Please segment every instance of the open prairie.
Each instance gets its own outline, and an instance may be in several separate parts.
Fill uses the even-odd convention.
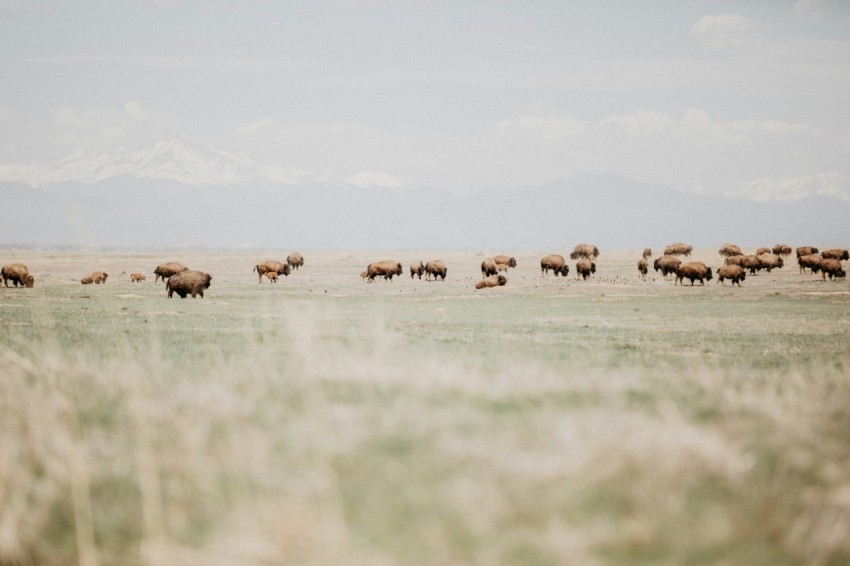
[[[571,260],[569,277],[541,277],[539,260],[553,250],[519,254],[505,287],[474,291],[485,252],[302,252],[306,265],[274,284],[251,272],[258,260],[286,258],[285,252],[131,254],[0,251],[0,263],[24,262],[36,278],[34,289],[0,288],[0,564],[481,564],[845,564],[850,562],[850,282],[800,274],[793,257],[780,270],[748,277],[740,288],[715,283],[681,287],[653,272],[644,280],[636,273],[640,250],[601,253],[593,277],[579,282]],[[165,286],[152,280],[154,267],[175,260],[214,276],[204,299],[166,299]],[[403,276],[367,284],[358,277],[368,262],[385,259],[402,262]],[[408,264],[438,258],[449,266],[445,283],[410,278]],[[106,285],[81,285],[79,279],[96,269],[110,273]],[[715,250],[698,250],[693,257],[717,269],[722,263]],[[145,273],[148,281],[130,284],[131,272]]]

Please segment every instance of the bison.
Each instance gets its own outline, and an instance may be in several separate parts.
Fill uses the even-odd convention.
[[[155,276],[155,284],[161,278],[164,282],[173,275],[177,273],[188,271],[189,268],[177,262],[169,262],[158,266],[154,271]]]
[[[497,265],[497,271],[506,271],[510,268],[515,268],[517,265],[515,258],[505,255],[497,255],[492,258]]]
[[[476,290],[484,288],[490,288],[498,286],[503,286],[506,284],[507,280],[504,275],[499,274],[487,277],[478,282],[475,286]]]
[[[130,275],[130,279],[131,283],[135,283],[139,282],[144,281],[146,280],[146,276],[144,274],[138,273],[131,273]]]
[[[744,258],[747,256],[741,255],[736,256],[730,256],[725,259],[725,265],[734,265],[741,266]]]
[[[481,267],[482,277],[486,277],[491,276],[497,274],[499,270],[498,265],[493,258],[489,258],[482,261]]]
[[[724,257],[739,256],[743,255],[741,248],[737,245],[729,243],[724,243],[722,247],[719,250],[719,255]]]
[[[429,261],[425,266],[426,280],[433,278],[435,282],[438,276],[444,281],[446,277],[447,273],[447,268],[444,262],[440,260]]]
[[[674,243],[667,246],[664,251],[664,255],[677,256],[682,255],[686,256],[690,256],[694,248],[690,245],[682,243]]]
[[[19,284],[23,287],[32,288],[34,284],[34,277],[30,274],[26,265],[19,263],[5,265],[0,272],[1,273],[4,286],[8,287],[11,281],[16,288]]]
[[[172,298],[173,293],[177,293],[181,298],[185,298],[189,293],[194,298],[199,295],[203,299],[205,289],[209,288],[210,284],[212,278],[210,274],[199,271],[191,271],[187,270],[175,274],[168,278],[166,282],[167,292],[168,298]]]
[[[372,263],[367,266],[367,279],[372,283],[377,276],[383,276],[385,280],[392,280],[393,275],[402,275],[403,271],[402,264],[398,262],[389,260]]]
[[[691,282],[691,286],[693,286],[696,279],[700,280],[701,284],[704,285],[706,280],[710,281],[713,277],[712,273],[712,269],[701,262],[689,262],[680,265],[676,271],[676,278],[674,285],[678,283],[683,285],[683,279],[688,278]]]
[[[647,247],[643,251],[642,255],[643,259],[648,259],[652,256],[652,252],[651,248]]]
[[[290,267],[288,263],[270,260],[256,264],[252,271],[258,272],[258,283],[262,283],[262,278],[265,273],[269,272],[273,272],[287,276],[290,274]]]
[[[752,255],[747,255],[742,257],[739,265],[745,269],[749,269],[750,275],[755,275],[757,271],[761,269],[762,265],[760,260],[758,256]]]
[[[802,246],[796,248],[796,256],[799,258],[805,256],[814,254],[818,254],[819,252],[818,248],[811,246]]]
[[[736,283],[740,288],[740,284],[746,277],[746,271],[739,265],[727,265],[718,269],[717,273],[718,279],[718,283],[721,283],[725,285],[724,280],[729,279],[732,283],[733,287]]]
[[[648,264],[645,258],[641,258],[638,262],[637,266],[638,270],[638,271],[642,277],[646,276],[648,272]]]
[[[663,276],[665,277],[669,274],[674,274],[681,263],[681,260],[673,256],[665,255],[654,261],[653,267],[656,272],[661,271]]]
[[[81,279],[81,284],[85,285],[94,283],[95,284],[105,284],[108,277],[108,273],[97,271],[89,274]]]
[[[773,246],[772,251],[775,255],[783,256],[787,256],[791,254],[792,250],[791,250],[790,246],[783,244],[777,244]]]
[[[759,260],[761,269],[765,269],[769,274],[774,268],[779,269],[784,268],[784,260],[779,256],[772,253],[766,253],[764,254],[760,254],[757,256]]]
[[[576,272],[579,278],[586,280],[591,274],[596,272],[596,266],[594,262],[587,258],[581,258],[576,264]]]
[[[756,256],[761,256],[763,255],[772,253],[771,249],[766,247],[761,247],[757,249],[755,253]]]
[[[575,260],[581,258],[592,260],[595,260],[600,254],[598,248],[594,245],[581,243],[575,246],[573,251],[570,255],[570,259]]]
[[[549,270],[552,270],[556,276],[561,275],[565,277],[569,274],[569,267],[562,255],[556,254],[551,254],[542,258],[540,263],[542,275],[547,275]]]
[[[846,260],[850,259],[850,252],[846,249],[831,249],[821,252],[821,258],[826,259]]]
[[[294,252],[286,258],[286,263],[292,268],[298,270],[300,266],[304,266],[304,260],[299,252]]]
[[[414,263],[410,265],[410,271],[411,279],[418,275],[418,276],[421,281],[422,276],[425,272],[425,264],[421,261],[417,262],[419,263]]]
[[[841,265],[840,260],[832,258],[827,258],[822,260],[820,267],[823,280],[825,281],[828,274],[830,280],[834,278],[846,278],[846,273]]]
[[[273,271],[268,271],[263,274],[269,279],[270,283],[277,283],[278,281],[278,273]]]
[[[820,271],[821,265],[823,258],[816,253],[805,255],[798,257],[798,265],[800,269],[800,273],[805,273],[806,268],[810,269],[812,273],[816,273]]]

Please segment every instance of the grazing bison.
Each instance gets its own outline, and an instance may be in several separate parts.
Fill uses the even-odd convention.
[[[273,272],[287,276],[290,274],[290,266],[286,263],[278,261],[267,261],[256,264],[252,271],[258,272],[258,283],[262,283],[262,278],[265,273],[269,272]]]
[[[268,271],[263,274],[269,279],[270,283],[277,283],[278,281],[278,273],[273,271]]]
[[[292,268],[298,270],[300,266],[304,266],[304,260],[299,252],[294,252],[289,255],[286,259],[287,264]]]
[[[850,252],[846,249],[831,249],[821,252],[821,258],[826,259],[846,260],[850,259]]]
[[[739,265],[745,269],[749,269],[750,275],[755,275],[757,271],[761,269],[762,265],[760,260],[758,256],[752,255],[746,255],[741,258]]]
[[[746,272],[740,265],[727,265],[718,269],[717,273],[718,279],[718,283],[721,283],[725,285],[724,280],[729,279],[732,283],[733,287],[736,283],[740,288],[740,282],[746,279]]]
[[[34,277],[29,273],[28,269],[24,264],[18,263],[5,265],[0,272],[1,273],[4,286],[8,287],[11,281],[16,288],[19,284],[23,287],[32,288],[34,284]]]
[[[777,244],[772,248],[772,252],[776,255],[782,256],[786,256],[790,255],[792,251],[789,245],[781,244]]]
[[[652,252],[651,248],[646,247],[643,251],[642,255],[643,259],[648,259],[652,256]]]
[[[779,256],[772,253],[766,253],[764,254],[759,254],[758,257],[760,264],[760,268],[765,270],[769,273],[774,269],[780,269],[784,267],[784,260]]]
[[[402,275],[403,271],[402,264],[398,262],[389,260],[372,263],[367,266],[367,279],[372,283],[377,276],[383,276],[385,280],[392,280],[393,275]]]
[[[425,266],[426,280],[432,278],[436,281],[437,277],[441,277],[441,280],[445,280],[447,273],[447,268],[444,262],[440,260],[434,260],[428,262]]]
[[[818,254],[819,252],[818,248],[811,246],[802,246],[796,248],[796,256],[799,258],[805,256],[814,254]]]
[[[177,262],[169,262],[158,266],[154,271],[155,276],[155,284],[160,278],[165,282],[170,277],[177,273],[188,271],[189,268]]]
[[[108,277],[108,273],[97,271],[89,274],[81,279],[81,284],[85,285],[94,283],[95,284],[105,284]]]
[[[172,298],[173,293],[177,293],[181,298],[185,298],[189,293],[194,298],[198,295],[203,298],[205,289],[209,288],[212,277],[211,275],[200,271],[190,271],[186,270],[173,275],[166,281],[167,292],[168,298]]]
[[[647,259],[641,258],[638,262],[637,267],[639,272],[642,277],[646,276],[648,272],[648,264],[646,260]]]
[[[823,280],[825,281],[828,274],[831,281],[834,278],[846,278],[846,273],[841,265],[840,260],[832,258],[822,259],[820,267]]]
[[[600,254],[598,249],[595,245],[587,244],[577,244],[574,248],[573,252],[570,255],[570,259],[575,260],[581,258],[595,260]]]
[[[410,265],[410,271],[411,279],[418,275],[418,276],[421,281],[422,276],[425,272],[425,267],[424,262],[420,261]]]
[[[489,288],[500,286],[504,286],[506,284],[507,280],[504,275],[499,274],[487,277],[478,282],[475,286],[476,289]]]
[[[741,248],[737,245],[729,243],[724,243],[722,247],[719,250],[719,254],[724,257],[739,256],[743,255]]]
[[[676,280],[674,284],[678,283],[683,285],[683,279],[688,278],[691,282],[691,286],[693,286],[696,279],[700,280],[701,284],[704,285],[706,280],[710,281],[713,276],[711,268],[700,262],[688,262],[679,266],[676,271]]]
[[[482,261],[481,267],[482,277],[486,277],[498,274],[498,265],[493,258],[489,258]]]
[[[806,268],[810,269],[812,273],[816,273],[820,271],[823,258],[817,253],[800,256],[798,258],[798,265],[800,269],[800,273],[805,273]]]
[[[666,247],[664,251],[664,255],[677,256],[682,255],[686,256],[690,256],[693,250],[692,246],[687,244],[681,243],[674,243]]]
[[[496,263],[498,271],[506,271],[510,268],[515,268],[517,265],[515,258],[504,255],[497,255],[492,258],[495,263]]]
[[[139,282],[144,281],[146,280],[146,276],[144,274],[138,273],[131,273],[130,275],[130,279],[131,283],[135,283]]]
[[[560,275],[567,276],[569,272],[569,267],[562,255],[556,254],[551,254],[542,258],[540,263],[542,275],[547,275],[549,270],[552,270],[556,276]]]
[[[665,255],[654,261],[653,267],[656,272],[661,271],[663,276],[665,277],[669,274],[675,274],[676,270],[681,265],[681,260],[673,256]]]
[[[579,278],[586,280],[591,274],[596,272],[596,267],[594,262],[587,258],[583,258],[576,262],[576,272]]]

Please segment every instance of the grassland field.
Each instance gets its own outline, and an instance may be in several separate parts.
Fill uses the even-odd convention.
[[[258,260],[284,259],[288,252],[82,253],[0,251],[0,263],[24,262],[36,279],[34,289],[0,288],[0,564],[269,564],[542,564],[850,564],[850,282],[800,273],[793,258],[780,270],[748,277],[740,288],[715,284],[677,286],[653,272],[643,280],[636,271],[640,251],[602,252],[592,279],[577,281],[573,261],[569,277],[541,277],[538,260],[549,251],[518,254],[505,287],[474,291],[486,252],[304,252],[305,266],[273,284],[251,272]],[[164,284],[152,282],[154,267],[175,260],[214,276],[204,299],[167,299]],[[359,275],[369,261],[400,260],[406,272],[392,281],[362,282]],[[446,282],[410,279],[408,264],[438,258],[449,266]],[[79,278],[96,269],[110,273],[106,285],[80,285]],[[693,257],[717,269],[722,263],[715,250],[697,250]],[[146,273],[144,283],[130,284],[129,272]]]

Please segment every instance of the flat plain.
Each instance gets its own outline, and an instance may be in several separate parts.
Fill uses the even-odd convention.
[[[0,263],[25,262],[37,280],[34,289],[0,288],[0,564],[769,564],[847,564],[850,551],[850,282],[800,273],[792,257],[783,269],[748,277],[740,288],[716,284],[676,286],[653,271],[645,280],[637,275],[639,250],[601,253],[592,279],[577,281],[573,261],[569,277],[540,276],[539,259],[553,250],[520,254],[504,288],[473,290],[485,252],[303,252],[306,265],[273,285],[251,270],[259,260],[286,258],[283,251],[147,253],[0,252]],[[170,260],[214,275],[204,299],[167,299],[163,283],[153,283],[153,268]],[[358,277],[368,262],[396,258],[406,270],[400,278],[366,284]],[[408,264],[439,257],[449,266],[446,282],[410,279]],[[106,285],[79,285],[80,277],[96,269],[110,273]],[[721,266],[716,250],[698,250],[692,259]],[[148,281],[132,285],[129,272],[146,273]]]

